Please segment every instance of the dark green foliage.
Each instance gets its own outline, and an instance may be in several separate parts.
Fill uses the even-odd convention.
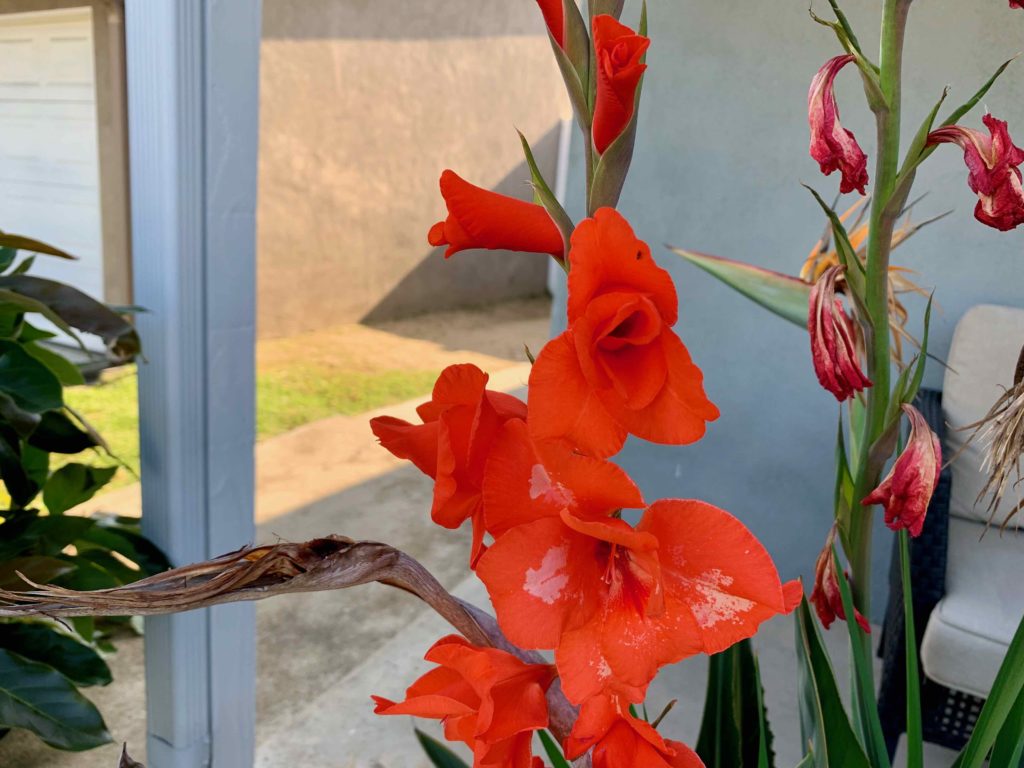
[[[106,450],[97,432],[64,406],[63,388],[84,383],[79,369],[56,351],[41,344],[55,335],[32,325],[30,319],[41,316],[75,340],[79,331],[97,334],[106,341],[117,359],[127,360],[139,351],[138,336],[120,314],[72,287],[28,275],[34,256],[17,261],[19,249],[71,259],[61,250],[24,237],[0,232],[0,482],[0,590],[27,589],[27,581],[83,589],[119,586],[170,567],[161,552],[141,536],[136,521],[112,516],[64,516],[66,511],[92,497],[114,477],[117,467],[70,463],[51,471],[50,453],[72,455],[88,449]],[[0,738],[13,727],[31,730],[50,746],[70,750],[88,749],[110,741],[102,716],[78,688],[109,683],[112,677],[100,650],[112,650],[107,634],[118,622],[76,618],[68,626],[46,621],[0,621]]]

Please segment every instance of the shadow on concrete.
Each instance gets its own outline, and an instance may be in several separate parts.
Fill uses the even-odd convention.
[[[359,321],[370,324],[448,309],[483,307],[508,299],[545,295],[548,256],[505,251],[467,250],[444,259],[444,248],[433,248]],[[557,160],[559,125],[555,124],[532,146],[538,165],[552,184]],[[532,189],[529,185],[529,169],[524,161],[493,188],[495,192],[524,199],[532,199]],[[438,219],[446,212],[439,195]]]
[[[491,36],[547,36],[541,15],[533,2],[513,2],[509,0],[473,0],[473,11],[469,13],[470,4],[462,0],[336,0],[263,0],[263,35],[265,39],[378,39],[387,40],[450,39]]]

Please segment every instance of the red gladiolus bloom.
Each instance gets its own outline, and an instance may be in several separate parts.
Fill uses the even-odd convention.
[[[1009,0],[1009,7],[1012,8],[1024,9],[1024,0]]]
[[[442,720],[447,740],[464,742],[474,751],[474,768],[531,768],[536,765],[531,746],[533,732],[548,725],[546,691],[554,679],[554,670],[550,665],[528,664],[502,650],[474,646],[459,636],[451,635],[439,640],[425,655],[426,660],[440,665],[424,675],[407,690],[405,700],[398,703],[374,695],[376,715],[408,715]]]
[[[834,564],[833,549],[835,534],[835,529],[833,528],[816,562],[814,587],[809,600],[814,606],[823,627],[827,630],[836,618],[846,622],[846,614],[843,606],[841,592]],[[864,632],[871,633],[870,624],[862,614],[855,609],[855,620]],[[848,578],[844,573],[843,579]]]
[[[564,49],[564,11],[563,0],[537,0],[537,2],[549,31],[552,37],[559,47]]]
[[[810,149],[811,157],[819,163],[823,174],[828,175],[839,169],[842,175],[840,191],[845,194],[856,189],[863,196],[868,182],[867,158],[851,132],[842,127],[833,88],[835,79],[841,69],[849,63],[857,59],[853,54],[835,57],[826,63],[813,79],[808,96],[808,109],[811,134]]]
[[[481,552],[484,529],[481,496],[484,468],[492,445],[503,423],[510,419],[526,417],[526,405],[515,397],[485,389],[488,375],[470,363],[446,367],[436,382],[431,400],[418,407],[417,412],[424,423],[416,425],[387,415],[371,419],[371,428],[383,446],[397,457],[410,460],[423,472],[435,480],[431,519],[447,528],[458,528],[467,518],[473,521],[473,563]]]
[[[956,125],[939,128],[929,135],[927,144],[954,143],[961,147],[969,170],[969,185],[979,198],[975,211],[976,220],[1002,231],[1008,231],[1024,223],[1024,191],[1020,166],[1024,161],[1024,150],[1015,146],[1008,132],[1007,123],[986,114],[982,119],[991,134],[986,137],[982,132]]]
[[[670,275],[654,263],[647,245],[636,237],[627,221],[616,211],[606,207],[578,225],[571,239],[567,310],[570,329],[543,347],[532,369],[529,382],[530,428],[536,438],[565,438],[580,451],[604,458],[620,450],[628,432],[656,443],[687,444],[702,438],[706,422],[716,419],[720,413],[704,394],[701,372],[672,328],[677,319],[677,297]]]
[[[639,489],[622,469],[610,462],[578,454],[565,441],[534,441],[530,436],[526,422],[514,418],[505,424],[493,445],[484,475],[483,496],[487,531],[496,539],[517,526],[545,518],[558,518],[564,508],[581,520],[604,520],[617,510],[642,508],[644,503]]]
[[[597,696],[584,702],[572,732],[565,742],[566,757],[571,760],[578,758],[592,748],[592,763],[594,768],[704,768],[704,764],[692,749],[679,742],[664,740],[651,725],[632,716],[628,710],[628,703],[611,696]]]
[[[650,44],[649,38],[639,35],[609,14],[595,16],[592,23],[593,40],[596,57],[597,87],[592,131],[594,147],[602,155],[607,148],[628,126],[633,116],[637,89],[647,65],[641,61]]]
[[[449,212],[447,219],[432,225],[427,239],[432,246],[446,246],[445,259],[464,249],[501,249],[515,251],[550,254],[559,260],[563,259],[565,246],[561,233],[543,206],[503,195],[472,185],[450,170],[445,170],[440,177],[440,188]]]
[[[649,506],[636,529],[618,518],[583,519],[571,507],[505,531],[478,562],[478,573],[488,589],[502,629],[511,642],[524,648],[556,648],[556,661],[565,694],[574,704],[609,691],[638,703],[659,667],[697,653],[716,653],[753,634],[762,621],[793,608],[801,595],[798,582],[782,585],[769,555],[742,523],[721,509],[694,500],[664,500]]]
[[[836,283],[843,270],[842,266],[837,265],[826,270],[812,288],[809,299],[808,327],[814,369],[820,384],[841,402],[868,387],[873,383],[863,374],[858,361],[857,328],[852,318],[848,316],[836,294]]]
[[[865,505],[880,504],[884,505],[886,526],[895,531],[907,529],[913,537],[920,535],[924,525],[929,504],[940,477],[942,465],[941,445],[937,436],[932,432],[922,414],[912,406],[905,403],[902,407],[910,422],[911,430],[907,445],[895,462],[888,475],[877,488],[861,502]]]

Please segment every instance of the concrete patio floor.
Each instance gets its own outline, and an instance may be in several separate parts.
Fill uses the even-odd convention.
[[[372,585],[347,591],[298,595],[258,602],[257,766],[261,768],[429,768],[407,718],[380,718],[372,715],[371,693],[396,698],[427,667],[421,655],[450,628],[410,596],[388,587]],[[331,533],[388,542],[422,561],[455,595],[486,606],[486,592],[474,576],[467,577],[468,534],[441,529],[429,521],[431,483],[414,468],[393,458],[375,443],[365,415],[324,419],[258,445],[257,514],[259,542],[303,540]],[[86,692],[102,709],[117,744],[78,755],[49,750],[28,733],[15,732],[0,742],[0,766],[19,768],[113,768],[123,740],[137,760],[145,761],[145,718],[142,639],[123,639],[111,663],[116,683]],[[784,616],[765,625],[756,637],[779,768],[794,766],[801,756],[792,618]],[[703,704],[706,660],[699,657],[666,670],[650,689],[649,708],[657,712],[672,697],[680,701],[661,727],[662,732],[692,744],[696,739]],[[491,387],[522,395],[529,366],[508,362],[492,376]],[[127,488],[96,501],[95,506],[124,513],[138,510],[138,489]],[[844,689],[847,681],[845,633],[825,633]],[[951,753],[934,748],[926,753],[926,765],[937,768],[953,764]],[[411,419],[418,400],[381,411]],[[433,723],[417,724],[436,733]]]

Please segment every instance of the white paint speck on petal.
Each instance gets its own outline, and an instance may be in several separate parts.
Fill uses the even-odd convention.
[[[534,464],[531,470],[529,493],[531,500],[543,499],[543,501],[564,507],[572,506],[576,501],[572,492],[560,483],[553,482],[545,467],[540,464]]]
[[[535,569],[531,568],[527,570],[524,585],[524,591],[550,605],[557,601],[568,582],[569,577],[565,570],[567,559],[567,546],[551,548],[544,556],[539,567]]]
[[[717,569],[709,569],[693,582],[693,586],[699,596],[690,607],[700,627],[709,628],[721,622],[735,622],[744,614],[750,611],[755,605],[754,601],[723,591],[733,583],[733,578]]]

